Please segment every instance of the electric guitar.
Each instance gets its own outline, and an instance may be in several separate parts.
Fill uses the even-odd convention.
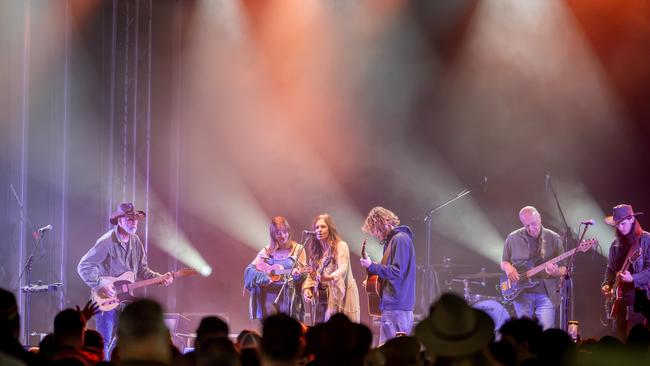
[[[501,275],[499,288],[504,299],[509,302],[513,300],[524,290],[535,286],[540,282],[537,280],[532,278],[532,277],[545,270],[545,266],[550,263],[556,263],[572,256],[578,252],[585,252],[597,245],[598,241],[595,239],[589,239],[581,242],[578,247],[568,251],[539,265],[532,267],[533,263],[530,260],[520,267],[531,267],[533,268],[521,270],[517,268],[519,275],[519,281],[511,281],[505,273]]]
[[[94,290],[92,290],[91,297],[93,301],[97,303],[99,310],[103,312],[115,309],[120,303],[134,300],[133,291],[134,289],[162,283],[167,277],[161,276],[141,281],[135,282],[135,274],[129,270],[117,277],[107,276],[100,277],[100,283],[113,286],[115,293],[114,297],[108,297],[102,296]],[[196,270],[189,268],[185,268],[171,273],[173,278],[199,274]]]
[[[621,269],[617,274],[610,294],[606,296],[605,306],[605,310],[607,314],[608,319],[615,320],[620,307],[623,294],[623,283],[618,274],[629,270],[629,266],[641,256],[641,247],[639,247],[625,259],[624,263]]]
[[[381,316],[380,304],[381,296],[381,288],[378,275],[372,275],[368,273],[364,285],[368,298],[368,309],[370,316],[374,316],[378,317]],[[362,244],[361,255],[362,258],[367,259],[366,246],[367,238],[365,238]]]

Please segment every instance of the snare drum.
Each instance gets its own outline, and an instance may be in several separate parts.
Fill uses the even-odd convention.
[[[506,308],[502,304],[497,301],[493,300],[482,300],[484,301],[479,301],[471,305],[473,308],[481,310],[487,313],[491,317],[494,322],[495,326],[495,332],[499,330],[502,325],[510,318],[510,314]]]

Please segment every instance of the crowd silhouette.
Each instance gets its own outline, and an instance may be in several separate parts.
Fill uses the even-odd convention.
[[[631,329],[625,341],[608,335],[599,339],[574,339],[561,329],[545,329],[533,318],[508,319],[495,333],[493,320],[483,311],[473,308],[462,298],[454,294],[444,294],[431,306],[429,315],[418,323],[412,335],[395,337],[378,347],[372,348],[372,333],[366,326],[350,321],[343,313],[336,314],[324,323],[309,328],[288,315],[280,313],[269,316],[262,320],[261,334],[253,330],[243,330],[233,342],[229,338],[229,325],[222,319],[212,316],[203,318],[197,330],[194,350],[184,353],[172,344],[170,334],[165,325],[163,307],[153,300],[141,299],[126,306],[119,320],[117,345],[110,355],[104,355],[104,341],[98,332],[86,328],[87,323],[97,312],[96,306],[89,302],[84,308],[64,309],[54,317],[52,332],[42,339],[38,347],[28,350],[19,342],[20,318],[15,296],[10,292],[0,288],[0,365],[44,365],[87,366],[91,365],[142,366],[170,365],[193,366],[290,366],[298,365],[339,366],[502,365],[506,366],[559,365],[604,365],[642,363],[650,360],[650,333],[646,322]]]

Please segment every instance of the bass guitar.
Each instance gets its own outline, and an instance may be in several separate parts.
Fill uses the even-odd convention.
[[[543,263],[526,270],[519,270],[518,267],[519,281],[514,282],[510,280],[506,274],[501,274],[499,287],[504,300],[509,302],[515,299],[524,290],[535,286],[540,282],[532,277],[545,270],[545,265],[552,263],[554,264],[570,257],[579,252],[585,252],[597,245],[598,241],[595,239],[590,239],[581,242],[577,247],[562,254]],[[525,263],[523,267],[531,267],[532,263]]]
[[[368,309],[370,316],[380,317],[381,315],[380,305],[381,295],[381,288],[378,275],[373,275],[368,273],[365,282],[364,280],[364,285],[368,299]],[[362,258],[367,259],[366,246],[367,238],[365,238],[362,244],[361,255]]]
[[[106,297],[101,295],[92,289],[91,297],[93,301],[97,303],[99,310],[104,312],[115,309],[120,303],[134,300],[133,291],[134,289],[162,283],[167,277],[161,276],[141,281],[135,282],[135,273],[128,271],[117,277],[107,276],[100,277],[100,283],[106,285],[110,285],[114,288],[115,294],[113,297]],[[196,270],[189,268],[185,268],[171,273],[173,278],[199,274]]]
[[[608,319],[612,320],[616,319],[616,316],[619,311],[621,304],[623,293],[623,284],[617,272],[616,278],[614,282],[612,287],[612,291],[606,296],[605,307],[606,314]],[[619,273],[624,272],[629,270],[630,265],[640,257],[642,252],[640,247],[633,252],[626,258],[622,267]]]

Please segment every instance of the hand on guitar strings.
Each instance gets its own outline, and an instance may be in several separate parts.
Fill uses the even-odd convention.
[[[561,274],[561,272],[559,268],[556,264],[548,262],[545,266],[545,271],[549,276],[554,277],[559,277]]]
[[[601,287],[601,292],[602,294],[607,296],[612,294],[612,290],[610,286],[606,284]]]
[[[633,282],[633,278],[629,271],[625,270],[627,271],[619,272],[619,274],[618,275],[621,280],[625,282],[629,283]]]
[[[162,282],[162,283],[164,286],[168,286],[173,283],[173,276],[171,272],[168,272],[164,274],[163,277],[165,277]]]
[[[316,276],[316,280],[320,282],[328,282],[333,280],[334,279],[333,277],[326,274],[321,274],[323,275],[318,275]]]
[[[77,311],[81,313],[81,314],[85,319],[86,321],[90,320],[93,316],[99,313],[99,305],[95,302],[91,300],[89,300],[86,304],[83,309],[80,309],[78,305],[75,306]]]
[[[510,264],[506,262],[504,262],[503,267],[505,268],[503,268],[507,276],[510,281],[515,282],[519,281],[519,274],[516,268]]]
[[[372,260],[368,258],[362,258],[364,257],[360,258],[360,262],[362,267],[367,268],[372,264]]]
[[[112,284],[108,283],[107,283],[97,290],[97,293],[99,297],[104,298],[113,298],[115,295],[115,290]]]
[[[310,304],[312,303],[313,295],[312,290],[308,288],[303,291],[303,297],[305,302]]]

